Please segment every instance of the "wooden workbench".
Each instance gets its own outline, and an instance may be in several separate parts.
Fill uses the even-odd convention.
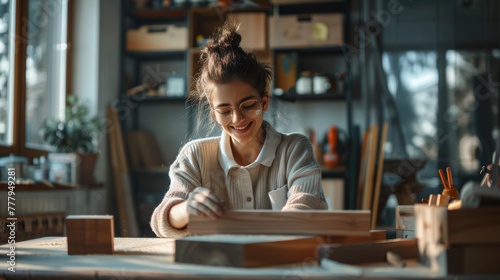
[[[175,247],[174,239],[154,238],[115,238],[115,255],[67,255],[66,237],[46,237],[37,239],[16,243],[16,272],[8,271],[6,262],[2,261],[3,265],[0,271],[0,278],[11,279],[164,279],[303,279],[378,279],[373,277],[367,278],[336,274],[316,264],[314,260],[306,260],[302,263],[284,266],[259,268],[232,268],[173,263]],[[8,251],[8,244],[0,246],[0,253],[3,261]],[[466,277],[455,277],[452,279],[478,279],[477,275]],[[484,276],[480,279],[498,279],[499,275]],[[378,277],[385,279],[395,279],[395,277]],[[433,279],[451,279],[447,277]]]

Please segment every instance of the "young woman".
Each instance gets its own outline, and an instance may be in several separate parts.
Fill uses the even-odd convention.
[[[170,187],[163,200],[153,213],[151,223],[153,231],[160,237],[181,237],[189,234],[187,228],[190,214],[216,219],[229,209],[271,209],[285,211],[307,209],[327,209],[321,187],[321,170],[315,159],[311,143],[303,134],[281,134],[262,118],[268,108],[270,100],[269,85],[271,78],[271,70],[269,66],[259,62],[255,55],[245,52],[240,46],[241,37],[234,25],[226,24],[215,32],[202,53],[202,67],[197,77],[196,90],[190,96],[191,100],[197,101],[199,105],[208,107],[209,118],[223,130],[221,136],[194,140],[184,145],[170,169]]]

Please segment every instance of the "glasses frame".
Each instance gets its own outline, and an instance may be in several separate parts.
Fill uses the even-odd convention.
[[[259,110],[260,109],[262,112],[263,108],[263,99],[253,98],[243,101],[235,106],[224,106],[217,108],[213,108],[212,106],[211,110],[213,114],[215,119],[218,123],[222,125],[226,125],[231,122],[234,116],[234,112],[237,110],[239,114],[245,117],[248,117],[249,112],[242,108],[241,106],[247,102],[252,101],[257,101],[257,102],[260,106]],[[230,111],[228,115],[223,115],[224,113],[219,112],[218,109],[222,109],[220,108],[229,109]],[[256,111],[259,109],[255,110]]]

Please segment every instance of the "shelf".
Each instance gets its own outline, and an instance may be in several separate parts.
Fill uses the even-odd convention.
[[[333,168],[322,166],[322,178],[339,178],[343,179],[346,178],[347,174],[346,168],[345,166],[341,166]]]
[[[22,181],[16,181],[14,192],[25,191],[53,191],[68,190],[91,189],[98,188],[103,186],[103,184],[85,185],[75,185],[63,184],[54,182],[46,181],[39,181],[26,180]],[[9,187],[8,183],[4,181],[0,181],[0,191],[9,191],[8,187]]]
[[[151,175],[168,175],[169,169],[169,167],[162,166],[160,167],[152,167],[134,168],[129,171],[133,174],[137,174],[139,175],[141,174],[146,175],[144,174]]]
[[[341,46],[308,46],[296,47],[293,46],[289,47],[284,47],[272,48],[273,51],[278,52],[298,52],[302,53],[327,54],[343,54],[344,52],[343,47]]]
[[[296,94],[297,93],[291,91],[291,92],[280,95],[273,95],[273,98],[277,98],[277,99],[290,102],[303,101],[323,101],[328,100],[332,101],[333,100],[343,101],[347,98],[345,93],[332,92],[328,92],[324,94],[306,94],[302,95]]]
[[[146,20],[150,21],[159,20],[165,21],[166,19],[168,20],[177,21],[185,19],[187,15],[187,8],[161,8],[159,9],[136,9],[132,10],[130,14],[136,19],[141,20]]]
[[[180,97],[166,96],[145,96],[144,98],[139,101],[139,102],[144,103],[156,103],[160,104],[169,103],[186,103],[187,101],[187,97],[185,96]]]
[[[186,50],[182,49],[183,50],[176,50],[154,51],[127,51],[124,53],[128,56],[136,58],[145,59],[171,59],[175,58],[180,59],[184,59],[185,53],[186,55]]]
[[[307,4],[329,3],[332,2],[342,2],[345,0],[313,0],[309,1],[305,0],[271,0],[271,4],[278,5],[282,5]]]

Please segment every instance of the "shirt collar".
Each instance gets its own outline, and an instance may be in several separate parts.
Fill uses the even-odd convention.
[[[275,130],[267,121],[263,121],[263,127],[266,132],[266,137],[262,148],[255,162],[251,163],[248,167],[251,168],[258,164],[261,164],[265,166],[270,167],[272,163],[275,158],[276,151],[281,141],[282,135]],[[235,168],[241,167],[235,162],[231,148],[229,135],[224,131],[223,131],[220,138],[219,147],[218,159],[220,164],[223,168],[226,175],[227,175],[230,169]]]

